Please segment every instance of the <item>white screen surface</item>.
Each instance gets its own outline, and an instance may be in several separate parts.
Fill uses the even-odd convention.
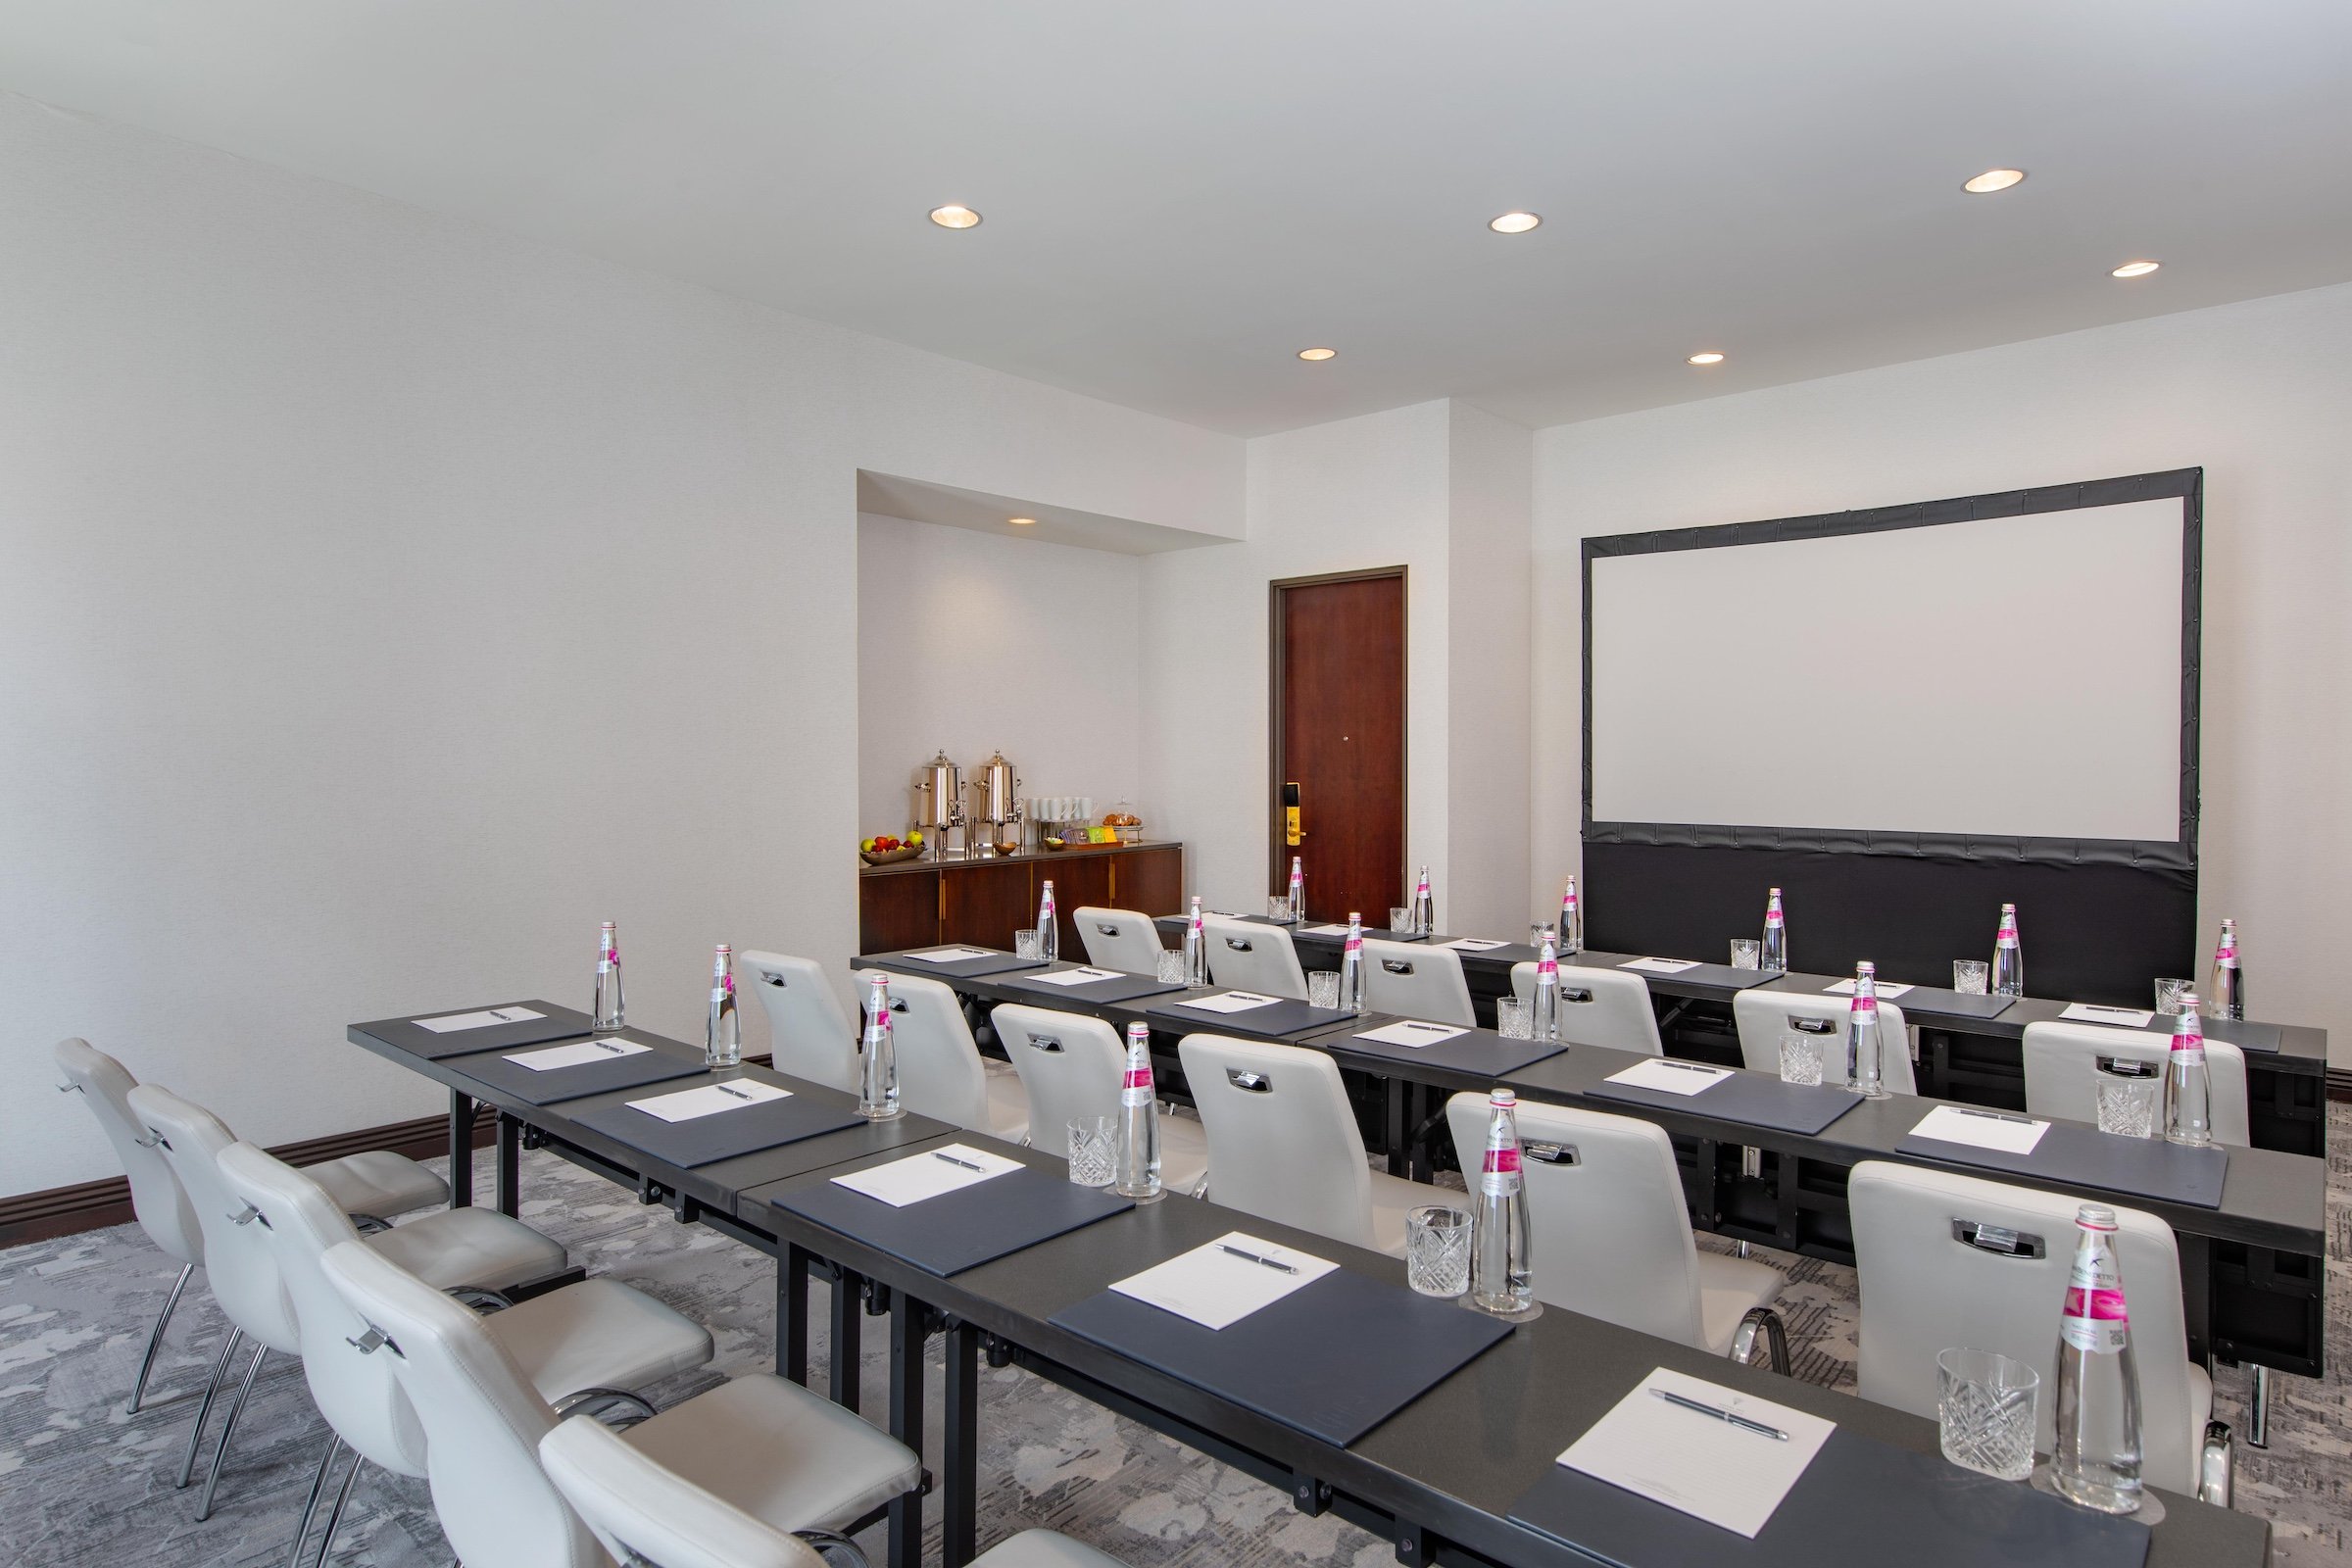
[[[1595,820],[2175,842],[2179,834],[2183,500],[2165,499],[1811,539],[1593,558],[1591,564],[1591,812]]]

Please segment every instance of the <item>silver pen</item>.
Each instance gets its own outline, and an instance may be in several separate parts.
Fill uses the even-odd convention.
[[[938,1151],[932,1151],[934,1157],[965,1169],[985,1173],[986,1167],[974,1162]]]
[[[1652,1388],[1650,1392],[1656,1396],[1676,1406],[1720,1420],[1739,1428],[1780,1441],[1788,1441],[1788,1434],[1781,1430],[1735,1413],[1660,1388]]]
[[[740,1100],[749,1101],[753,1098],[742,1091],[731,1088],[722,1083],[710,1086],[718,1092]]]
[[[1725,1072],[1728,1069],[1721,1069],[1699,1064],[1687,1062],[1661,1056],[1656,1058],[1657,1064],[1678,1069],[1715,1075]]]
[[[2034,1125],[2034,1118],[1988,1110],[1958,1106],[1952,1106],[1955,1112],[1963,1115],[2024,1125]]]
[[[1244,1259],[1290,1274],[1296,1274],[1299,1271],[1294,1266],[1227,1244],[1219,1244],[1219,1250]]]

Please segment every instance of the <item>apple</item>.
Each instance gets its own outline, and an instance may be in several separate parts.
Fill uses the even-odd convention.
[[[861,841],[860,848],[862,852],[870,854],[876,852],[877,840],[870,837]]]
[[[909,846],[920,847],[924,841],[919,831],[912,831],[906,841]]]

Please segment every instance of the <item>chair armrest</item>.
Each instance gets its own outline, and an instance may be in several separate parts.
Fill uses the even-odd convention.
[[[553,1402],[553,1408],[560,1418],[581,1410],[616,1429],[622,1429],[652,1417],[658,1413],[654,1405],[642,1396],[628,1391],[600,1387],[594,1387],[569,1394]],[[635,1413],[615,1418],[608,1412],[615,1404],[632,1407]]]

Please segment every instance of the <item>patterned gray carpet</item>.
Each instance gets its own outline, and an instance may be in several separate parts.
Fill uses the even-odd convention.
[[[283,1562],[324,1433],[293,1364],[266,1372],[230,1453],[214,1518],[193,1523],[194,1494],[172,1489],[194,1400],[156,1403],[134,1418],[121,1412],[148,1323],[177,1270],[131,1226],[0,1251],[0,1563],[31,1568],[158,1561],[183,1568],[249,1568]],[[1031,1526],[1055,1527],[1143,1568],[1158,1565],[1320,1565],[1371,1568],[1394,1561],[1387,1544],[1333,1519],[1296,1515],[1284,1495],[1018,1371],[983,1372],[983,1544]],[[524,1217],[564,1243],[591,1272],[625,1279],[713,1328],[719,1351],[713,1368],[660,1392],[665,1403],[730,1373],[766,1369],[771,1352],[772,1264],[753,1250],[666,1215],[545,1154],[526,1159]],[[2346,1224],[2352,1213],[2352,1116],[2335,1107],[2328,1205],[2330,1365],[2325,1382],[2279,1378],[2269,1452],[2240,1451],[2239,1507],[2274,1520],[2279,1563],[2352,1566],[2346,1434],[2352,1431]],[[450,1559],[423,1485],[371,1474],[360,1482],[333,1560],[372,1568],[445,1568]],[[1852,1271],[1811,1260],[1777,1258],[1792,1275],[1781,1304],[1797,1348],[1796,1373],[1809,1382],[1851,1387],[1857,1314]],[[168,1396],[201,1383],[220,1339],[220,1321],[199,1286],[190,1287],[154,1384]],[[2243,1373],[2218,1372],[2218,1414],[2242,1427]],[[866,1410],[879,1411],[887,1379],[879,1350],[867,1350]]]

